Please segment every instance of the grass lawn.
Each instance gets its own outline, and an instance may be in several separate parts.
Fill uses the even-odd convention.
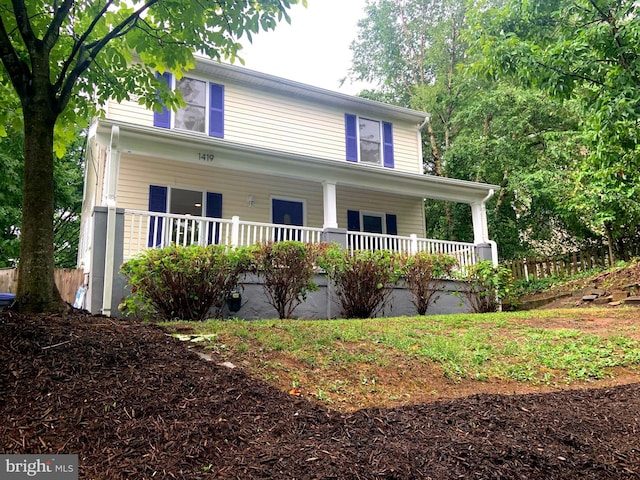
[[[475,315],[471,314],[357,320],[289,320],[178,322],[162,324],[166,329],[188,342],[189,346],[206,352],[219,362],[230,361],[250,374],[297,395],[313,397],[335,408],[349,410],[373,405],[388,406],[442,398],[450,398],[480,392],[504,393],[548,390],[613,382],[621,378],[638,380],[640,361],[640,330],[636,323],[637,309],[589,308],[585,309],[544,310]]]

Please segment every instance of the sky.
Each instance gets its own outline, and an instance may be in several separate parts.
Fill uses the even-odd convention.
[[[366,0],[308,0],[308,8],[298,4],[290,9],[291,25],[283,21],[276,26],[275,30],[268,32],[261,32],[253,37],[253,44],[244,43],[240,55],[245,61],[245,67],[250,69],[319,87],[351,95],[356,94],[368,85],[360,83],[353,84],[348,80],[340,88],[340,79],[346,77],[351,64],[352,53],[349,47],[357,35],[357,23],[364,15]]]

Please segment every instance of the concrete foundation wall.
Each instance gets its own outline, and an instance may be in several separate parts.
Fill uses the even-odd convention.
[[[224,318],[235,318],[248,320],[263,319],[274,319],[279,318],[276,309],[268,303],[260,278],[255,275],[248,275],[242,279],[239,291],[241,295],[241,308],[236,312],[232,312],[225,308],[224,313]],[[328,281],[326,275],[320,274],[313,279],[319,287],[317,291],[309,292],[306,299],[293,311],[293,318],[306,319],[318,319],[341,318],[341,305],[332,285]],[[457,282],[447,280],[443,289],[437,295],[435,302],[431,304],[427,312],[428,315],[457,313],[466,313],[471,311],[464,298],[455,294]],[[379,312],[378,317],[413,316],[417,315],[415,307],[411,301],[411,293],[400,283],[394,290],[384,308]],[[118,293],[114,284],[114,300],[117,296],[121,301],[129,292],[128,287],[118,282]],[[112,312],[113,316],[121,316],[115,308]]]

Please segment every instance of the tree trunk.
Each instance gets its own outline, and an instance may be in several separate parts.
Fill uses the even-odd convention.
[[[24,142],[24,166],[23,217],[21,233],[21,246],[17,298],[17,305],[20,311],[36,313],[61,311],[64,305],[54,281],[54,240],[53,219],[54,205],[53,194],[54,174],[53,149],[54,127],[57,116],[47,91],[40,96],[35,87],[33,97],[23,101],[23,109],[25,129]]]

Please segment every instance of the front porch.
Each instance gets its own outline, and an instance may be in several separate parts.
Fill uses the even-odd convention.
[[[486,246],[480,246],[472,243],[448,241],[422,238],[415,234],[406,236],[361,232],[335,228],[328,229],[257,222],[241,220],[239,216],[234,216],[230,219],[192,216],[124,209],[124,229],[123,262],[149,248],[160,248],[173,244],[186,246],[193,244],[201,245],[218,244],[234,247],[248,246],[269,241],[295,240],[307,243],[335,242],[352,252],[356,250],[388,250],[399,253],[412,254],[419,252],[450,255],[455,257],[460,267],[470,266],[483,259],[492,259],[486,252]]]
[[[266,241],[296,240],[306,242],[338,242],[351,252],[360,249],[383,249],[409,254],[423,251],[454,256],[462,268],[483,260],[496,259],[496,244],[492,242],[478,244],[427,239],[414,234],[407,236],[368,233],[337,228],[320,228],[245,221],[236,216],[229,219],[189,216],[118,208],[114,209],[99,206],[94,208],[92,218],[92,234],[85,258],[85,271],[90,272],[90,282],[86,298],[86,308],[95,313],[101,312],[106,315],[119,315],[118,306],[127,293],[126,280],[119,273],[120,265],[133,256],[150,248],[158,248],[173,244],[185,245],[194,244],[204,245],[214,243],[235,247],[246,246]],[[337,314],[326,279],[319,277],[320,292],[316,292],[311,296],[309,312],[303,306],[299,313],[307,318],[331,318]],[[254,278],[248,278],[243,284],[248,298],[252,299],[240,313],[241,318],[262,318],[271,314],[270,308],[262,298],[261,284]],[[448,282],[436,309],[429,313],[449,313],[466,310],[455,295],[456,287],[455,282]],[[399,287],[394,294],[393,306],[383,313],[397,315],[410,315],[413,311],[406,289]]]

